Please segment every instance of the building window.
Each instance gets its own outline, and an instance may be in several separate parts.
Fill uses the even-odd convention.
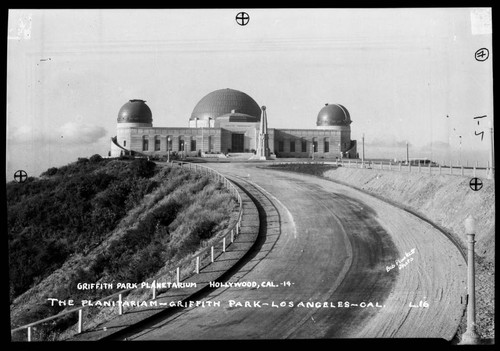
[[[290,152],[295,152],[295,140],[291,140],[290,143]]]
[[[160,149],[160,138],[159,136],[155,136],[155,151],[159,151]]]
[[[143,151],[148,151],[149,147],[149,141],[147,136],[143,136]]]
[[[329,138],[325,138],[324,141],[324,151],[325,153],[329,152]]]
[[[126,140],[123,141],[123,146],[126,146]]]
[[[279,140],[278,143],[278,150],[279,152],[283,152],[284,150],[284,142],[281,140]]]
[[[315,140],[313,140],[313,152],[318,152],[318,142]]]
[[[191,140],[191,149],[192,153],[194,151],[196,151],[196,140]]]
[[[301,140],[301,152],[307,152],[307,141],[305,140]]]

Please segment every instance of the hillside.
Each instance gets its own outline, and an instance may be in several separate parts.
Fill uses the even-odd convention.
[[[62,299],[95,299],[114,292],[109,290],[82,291],[77,289],[77,283],[114,282],[140,282],[196,250],[227,227],[237,207],[236,202],[222,186],[203,175],[179,168],[157,167],[155,163],[143,159],[127,160],[108,160],[93,156],[59,168],[51,168],[39,178],[31,178],[25,183],[7,183],[7,191],[11,317],[12,328],[61,312],[62,307],[49,307],[47,297]],[[51,330],[62,331],[74,321],[61,319]],[[51,333],[48,328],[42,332],[41,337],[47,339]]]
[[[479,192],[472,191],[469,186],[470,179],[466,177],[443,175],[431,175],[416,172],[412,174],[370,169],[345,168],[318,164],[320,165],[294,165],[276,166],[271,168],[311,174],[333,180],[356,188],[377,196],[397,205],[408,209],[428,219],[451,235],[465,250],[467,246],[467,239],[464,226],[464,220],[470,214],[475,215],[477,228],[476,235],[476,303],[478,331],[482,338],[489,339],[494,338],[494,273],[495,251],[495,189],[493,180],[483,179],[484,187]],[[459,333],[464,332],[462,323]]]

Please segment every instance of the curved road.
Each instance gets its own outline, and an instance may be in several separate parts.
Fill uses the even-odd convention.
[[[368,195],[333,182],[306,175],[257,168],[255,164],[236,163],[228,164],[209,164],[254,193],[260,192],[259,201],[268,210],[260,211],[262,243],[260,250],[226,281],[231,282],[274,282],[275,287],[220,287],[210,292],[203,300],[219,301],[221,306],[191,308],[174,315],[154,321],[140,330],[126,335],[127,340],[259,339],[308,338],[438,337],[450,340],[456,331],[463,312],[465,291],[465,263],[458,250],[443,235],[430,225],[406,212]],[[395,260],[406,262],[399,270]]]

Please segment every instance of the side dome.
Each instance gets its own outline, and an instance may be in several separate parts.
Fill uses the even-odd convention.
[[[325,126],[349,126],[352,122],[348,110],[343,106],[339,104],[327,104],[319,111],[317,119],[317,123],[316,123],[318,127]]]
[[[240,91],[231,89],[220,89],[210,93],[201,99],[195,107],[191,115],[190,120],[200,119],[201,120],[216,119],[219,117],[226,115],[236,115],[248,122],[260,122],[261,109],[254,99],[248,95]]]
[[[152,113],[149,107],[146,105],[144,100],[136,99],[132,99],[121,107],[118,114],[118,123],[145,123],[152,124]]]

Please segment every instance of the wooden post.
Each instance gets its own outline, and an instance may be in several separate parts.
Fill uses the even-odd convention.
[[[77,331],[79,335],[80,334],[82,333],[82,325],[83,317],[83,313],[82,313],[83,311],[84,310],[80,309],[78,311],[78,327]]]
[[[213,264],[214,260],[214,248],[212,245],[211,250],[211,261]]]
[[[464,168],[465,167],[461,166],[461,174],[463,177],[464,173]]]
[[[31,326],[27,328],[27,336],[28,342],[31,342]]]
[[[198,255],[196,258],[196,274],[199,274],[200,266],[200,258]]]
[[[155,300],[156,298],[156,280],[154,280],[152,284],[152,300]]]
[[[234,241],[234,229],[232,229],[231,232],[231,243],[235,242]]]
[[[473,177],[476,177],[476,166],[474,166],[473,169]]]
[[[177,267],[176,272],[176,279],[178,285],[180,282],[180,267]]]
[[[226,250],[226,239],[224,236],[223,240],[223,244],[222,242],[223,247],[222,248],[224,253]]]
[[[452,173],[452,167],[453,169],[452,164],[450,161],[450,176]]]

